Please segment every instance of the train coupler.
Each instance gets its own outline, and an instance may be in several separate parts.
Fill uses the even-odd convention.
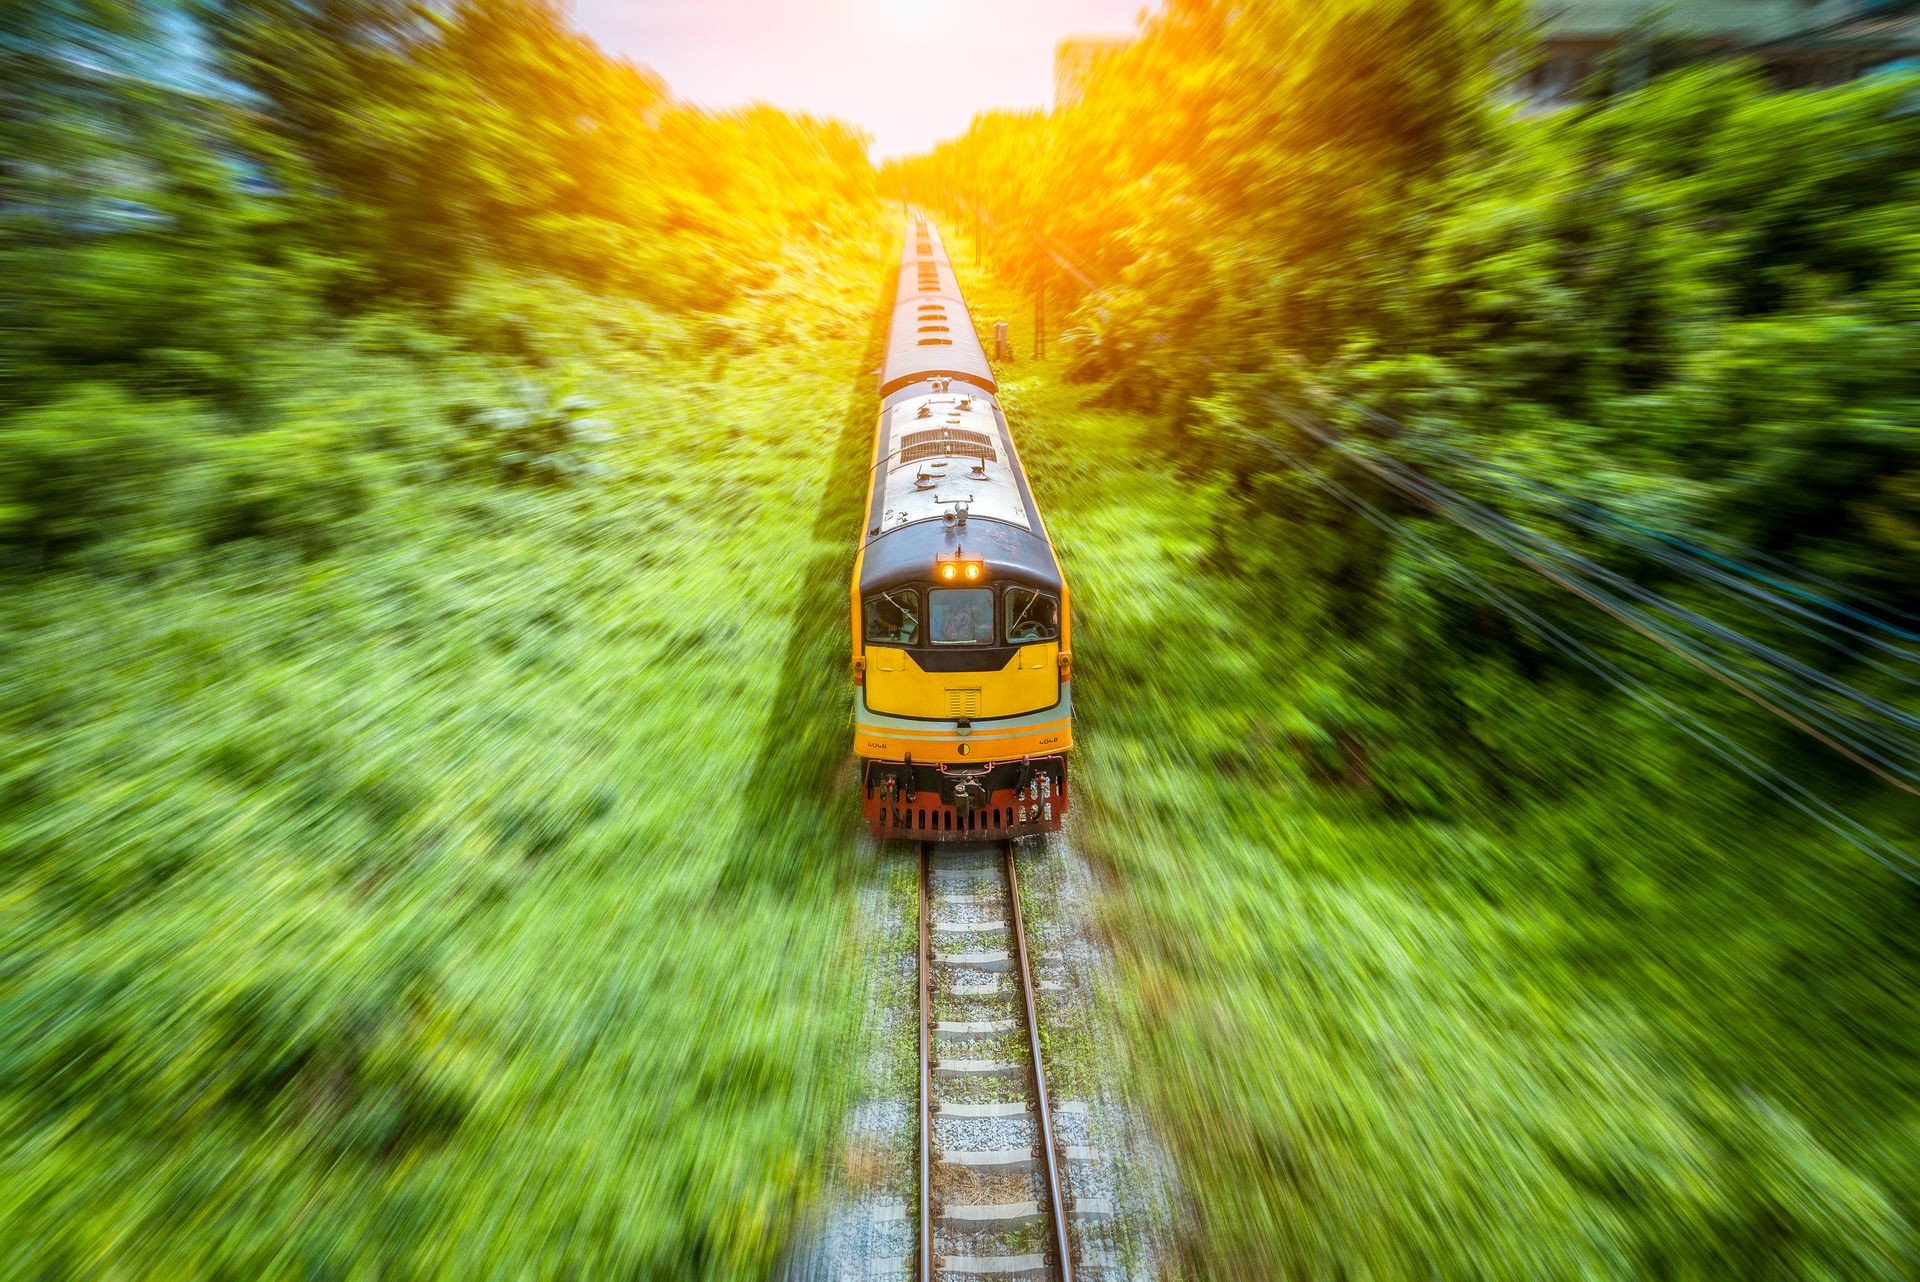
[[[865,770],[863,810],[875,838],[932,841],[971,841],[1014,838],[1059,830],[1069,805],[1064,756],[1021,759],[969,767],[867,761]]]

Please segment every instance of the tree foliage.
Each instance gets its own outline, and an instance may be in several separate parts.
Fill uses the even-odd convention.
[[[651,72],[605,56],[541,0],[467,0],[431,7],[391,0],[308,0],[179,6],[149,3],[27,7],[4,48],[9,75],[0,122],[8,157],[0,176],[0,273],[12,322],[0,330],[5,461],[0,467],[0,552],[38,565],[121,529],[126,520],[196,527],[203,543],[277,530],[323,531],[355,511],[356,471],[383,472],[392,434],[367,441],[349,423],[300,421],[320,349],[375,349],[419,367],[468,351],[535,359],[511,315],[471,302],[498,275],[552,276],[652,311],[693,345],[735,344],[729,308],[781,294],[790,269],[870,226],[872,179],[862,135],[847,126],[759,108],[718,115],[680,104]],[[581,439],[553,448],[502,427],[475,436],[472,422],[552,414],[511,392],[503,405],[473,408],[454,397],[435,413],[454,463],[491,438],[501,476],[590,477]],[[101,431],[145,443],[131,456],[99,448]]]
[[[1098,62],[1077,105],[1050,116],[981,116],[965,136],[888,171],[884,181],[980,225],[989,255],[1009,279],[1071,305],[1065,338],[1074,376],[1102,384],[1107,402],[1165,411],[1191,457],[1250,476],[1246,490],[1341,551],[1329,566],[1295,563],[1275,577],[1330,574],[1331,624],[1381,660],[1350,665],[1355,693],[1398,685],[1416,603],[1455,594],[1405,537],[1380,534],[1340,505],[1303,507],[1277,477],[1287,466],[1249,443],[1263,433],[1400,520],[1423,521],[1424,509],[1284,422],[1279,406],[1308,406],[1362,447],[1405,457],[1482,498],[1513,499],[1473,458],[1671,529],[1703,529],[1762,558],[1796,564],[1901,616],[1919,614],[1920,494],[1920,362],[1914,359],[1920,260],[1920,84],[1889,74],[1830,91],[1775,94],[1742,66],[1691,67],[1588,106],[1540,116],[1502,107],[1495,89],[1514,61],[1512,12],[1478,4],[1406,5],[1364,0],[1310,18],[1302,5],[1177,4],[1149,22],[1137,44]],[[1456,612],[1435,638],[1444,653],[1475,653],[1487,638],[1473,612]],[[1449,715],[1451,684],[1429,679],[1408,698]],[[1488,555],[1428,529],[1453,554],[1487,570]],[[1515,631],[1502,644],[1523,663],[1539,661],[1535,646]],[[1555,609],[1553,588],[1535,584],[1522,596]]]
[[[870,414],[858,396],[864,312],[885,258],[858,132],[765,109],[714,115],[677,102],[655,76],[602,55],[542,3],[333,0],[180,6],[62,0],[0,15],[0,960],[0,1273],[8,1277],[762,1277],[815,1189],[845,1102],[844,1026],[855,1016],[842,734],[829,718],[743,753],[740,723],[714,709],[815,707],[844,668],[833,659]],[[830,505],[811,539],[790,505],[738,501],[787,488]]]
[[[1920,358],[1920,84],[1892,72],[1821,92],[1775,93],[1742,65],[1691,66],[1554,114],[1520,113],[1499,100],[1511,11],[1474,5],[1173,4],[1093,73],[1078,104],[1050,115],[981,116],[965,136],[882,174],[889,186],[980,229],[987,262],[1020,292],[1067,304],[1062,361],[1008,381],[1076,595],[1086,840],[1127,879],[1111,915],[1135,965],[1132,1006],[1147,1088],[1200,1204],[1207,1257],[1244,1276],[1904,1277],[1915,1270],[1920,1200],[1910,1161],[1916,979],[1913,887],[1815,821],[1776,780],[1793,780],[1908,852],[1920,851],[1920,810],[1908,793],[1641,636],[1367,464],[1402,463],[1647,589],[1912,716],[1912,641],[1920,611]],[[1827,644],[1785,582],[1887,624]],[[1738,562],[1777,596],[1733,600],[1710,575]],[[1096,410],[1050,382],[1057,369],[1085,383]],[[1745,753],[1743,774],[1687,728]],[[1778,698],[1744,662],[1731,675]]]

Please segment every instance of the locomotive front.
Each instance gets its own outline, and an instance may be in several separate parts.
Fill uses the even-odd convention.
[[[1056,830],[1067,809],[1066,754],[1071,746],[1070,606],[1067,588],[995,395],[995,384],[936,232],[921,220],[909,230],[882,385],[866,522],[853,585],[853,663],[856,697],[856,753],[862,760],[864,811],[875,836],[931,841],[1007,838]]]

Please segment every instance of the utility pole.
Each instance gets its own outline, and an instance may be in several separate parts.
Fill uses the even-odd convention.
[[[1035,297],[1033,351],[1035,359],[1044,359],[1046,343],[1046,280],[1044,276],[1039,279]]]

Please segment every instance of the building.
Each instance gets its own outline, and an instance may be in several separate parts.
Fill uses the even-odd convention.
[[[1920,56],[1920,0],[1628,0],[1536,0],[1540,57],[1519,86],[1522,100],[1546,107],[1580,99],[1603,85],[1614,90],[1629,89],[1654,74],[1703,59],[1743,57],[1756,62],[1780,89],[1831,85]]]
[[[1054,110],[1062,110],[1075,104],[1081,99],[1092,70],[1101,58],[1130,46],[1138,37],[1130,33],[1120,34],[1070,36],[1062,39],[1056,46],[1054,62]]]

